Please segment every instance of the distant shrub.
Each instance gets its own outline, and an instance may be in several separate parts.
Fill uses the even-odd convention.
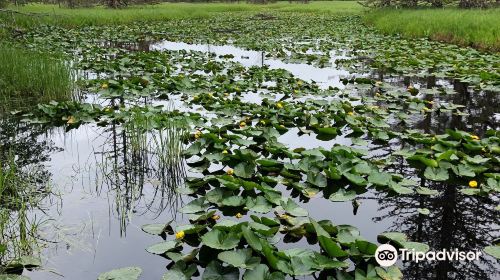
[[[442,7],[446,5],[450,5],[457,6],[461,8],[485,8],[492,7],[497,5],[497,0],[366,0],[362,2],[365,6],[376,7],[400,7],[404,8],[411,7]]]
[[[9,3],[8,0],[0,0],[0,8],[4,8],[7,7],[8,3]]]

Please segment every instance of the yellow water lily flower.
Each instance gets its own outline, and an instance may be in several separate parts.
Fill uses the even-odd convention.
[[[225,172],[229,175],[232,176],[234,174],[234,170],[231,168],[230,168]]]
[[[197,130],[194,134],[195,139],[197,139],[201,137],[202,133],[200,130]]]
[[[228,154],[228,151],[227,150],[223,150],[222,153],[223,154]]]
[[[265,120],[261,120],[260,122],[262,125],[266,125],[266,124]]]
[[[238,213],[234,216],[239,219],[243,217],[244,216],[240,213]]]
[[[108,89],[109,85],[106,83],[105,83],[101,85],[101,88],[104,89]]]
[[[282,102],[278,102],[276,105],[276,106],[278,109],[282,109],[283,107],[283,106]]]
[[[239,125],[240,127],[241,128],[246,127],[246,122],[245,121],[241,121]]]
[[[70,116],[67,121],[67,124],[72,124],[76,123],[76,119],[72,116]]]
[[[180,231],[175,234],[176,239],[183,239],[185,237],[185,233],[184,231]]]
[[[352,111],[348,112],[347,114],[351,116],[354,115],[354,112]]]
[[[215,216],[214,214],[211,218],[215,221],[219,220],[220,218],[220,216],[215,214]]]
[[[316,196],[316,192],[312,191],[306,191],[306,195],[311,198],[315,196]]]
[[[474,140],[479,140],[480,138],[476,135],[471,135],[471,138]]]
[[[473,180],[469,181],[469,187],[473,188],[477,188],[478,184],[477,181]]]

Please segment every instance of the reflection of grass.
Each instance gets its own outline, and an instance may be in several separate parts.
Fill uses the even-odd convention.
[[[15,47],[4,45],[0,45],[0,100],[1,106],[0,111],[8,109],[8,107],[16,104],[21,105],[28,103],[39,102],[45,102],[51,100],[65,100],[69,99],[72,93],[72,75],[69,66],[59,60],[57,60],[46,54],[37,53],[21,50]]]
[[[32,4],[17,8],[17,10],[26,13],[43,13],[46,15],[38,17],[18,15],[14,14],[18,25],[23,26],[33,26],[40,22],[70,26],[128,23],[134,21],[150,21],[170,19],[193,18],[208,17],[216,13],[225,12],[263,12],[271,10],[278,10],[300,12],[323,12],[348,13],[355,13],[361,11],[362,7],[354,1],[326,1],[324,2],[313,2],[307,5],[298,3],[291,4],[282,2],[266,5],[220,3],[165,3],[154,5],[138,5],[118,10],[108,9],[103,7],[72,9],[64,8],[60,8],[56,5],[48,5]],[[12,16],[8,14],[2,17]],[[2,16],[0,13],[0,20]]]
[[[30,173],[19,170],[15,162],[13,154],[9,154],[6,160],[0,163],[0,274],[13,261],[23,256],[27,256],[32,255],[37,243],[37,233],[39,224],[28,216],[28,212],[37,205],[44,196],[36,188],[35,178]]]
[[[367,21],[383,32],[393,34],[400,33],[410,37],[429,37],[435,40],[440,40],[454,43],[462,45],[471,45],[475,47],[500,51],[500,33],[498,29],[500,25],[500,9],[472,10],[454,9],[450,8],[448,9],[420,9],[418,10],[384,9],[371,12],[366,15]]]
[[[98,178],[112,193],[114,205],[110,206],[110,212],[114,212],[119,219],[121,234],[125,234],[128,223],[134,212],[138,215],[149,213],[158,215],[169,208],[173,214],[177,206],[178,200],[176,189],[182,182],[185,176],[184,163],[182,154],[184,146],[183,141],[187,131],[186,124],[177,120],[163,120],[159,124],[154,115],[144,114],[140,111],[135,112],[131,110],[126,122],[121,127],[113,126],[109,128],[109,143],[106,147],[111,149],[103,152],[102,162],[98,163]]]

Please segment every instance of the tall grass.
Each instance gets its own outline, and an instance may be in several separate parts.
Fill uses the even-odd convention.
[[[17,26],[32,27],[42,23],[55,24],[69,27],[95,25],[122,24],[137,21],[156,21],[174,19],[203,18],[209,17],[217,13],[226,12],[261,12],[277,10],[283,11],[304,12],[353,13],[358,13],[364,9],[356,1],[329,1],[325,2],[320,1],[307,4],[281,2],[265,5],[261,5],[241,3],[164,3],[153,5],[136,5],[121,9],[111,9],[101,6],[90,8],[80,8],[76,9],[60,8],[56,5],[35,4],[31,4],[20,7],[10,7],[10,9],[23,13],[34,14],[36,12],[37,16],[12,13],[0,13],[0,21],[11,22],[15,21]]]
[[[67,100],[71,97],[73,90],[73,82],[72,73],[69,65],[62,61],[58,60],[47,54],[37,53],[16,48],[12,46],[4,45],[0,44],[0,104],[0,111],[10,109],[9,107],[28,103],[39,102],[45,102],[51,100]]]
[[[498,52],[500,49],[500,8],[481,10],[477,9],[467,10],[452,8],[444,9],[421,9],[415,10],[403,9],[381,9],[370,12],[365,15],[366,20],[369,24],[373,24],[377,29],[385,33],[392,34],[401,34],[410,37],[427,37],[431,39],[484,49]]]

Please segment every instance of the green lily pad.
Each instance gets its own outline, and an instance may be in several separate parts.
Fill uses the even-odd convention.
[[[99,276],[97,280],[137,280],[141,274],[142,273],[142,269],[138,267],[124,267],[126,268],[115,269],[105,273],[99,275]]]

